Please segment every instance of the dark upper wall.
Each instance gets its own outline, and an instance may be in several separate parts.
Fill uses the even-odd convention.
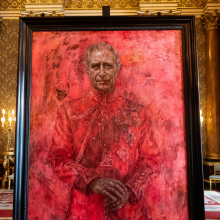
[[[18,50],[18,42],[19,24],[19,20],[10,20],[4,19],[1,26],[0,31],[0,86],[0,114],[2,109],[6,109],[6,111],[16,108],[16,101],[17,79],[17,72]],[[207,140],[206,117],[206,65],[205,58],[206,60],[205,51],[205,35],[200,18],[196,18],[197,39],[198,53],[199,75],[199,82],[200,92],[200,109],[202,109],[202,115],[204,119],[202,127],[202,134],[203,154],[207,149]],[[7,136],[0,131],[0,153],[3,151],[7,144]],[[13,145],[14,143],[14,128],[13,130]],[[1,113],[0,117],[2,117]]]

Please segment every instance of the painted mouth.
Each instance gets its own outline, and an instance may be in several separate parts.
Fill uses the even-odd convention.
[[[105,84],[109,83],[109,80],[105,81],[99,81],[96,83],[101,84]]]

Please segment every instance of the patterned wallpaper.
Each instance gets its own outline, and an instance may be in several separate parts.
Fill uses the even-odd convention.
[[[2,117],[1,109],[6,109],[6,111],[16,108],[16,100],[17,78],[18,44],[19,22],[18,20],[3,20],[2,24],[0,28],[0,76],[0,117]],[[198,57],[199,66],[200,94],[200,108],[202,111],[202,115],[204,119],[202,126],[202,133],[203,155],[207,150],[207,140],[206,117],[206,74],[205,51],[205,31],[203,30],[202,23],[198,17],[196,20],[197,35]],[[3,133],[1,128],[0,133],[0,152],[2,152],[6,146],[7,142],[7,135]],[[13,130],[13,145],[14,143],[14,128]]]
[[[4,18],[0,27],[0,84],[0,117],[2,117],[2,109],[5,109],[7,114],[9,110],[16,109],[16,103],[17,81],[17,73],[18,51],[18,46],[19,24],[19,20],[5,20]],[[7,134],[3,133],[2,126],[0,132],[0,153],[4,151],[7,145]],[[12,123],[12,144],[15,145],[15,132],[14,128],[15,123]],[[7,132],[7,127],[6,125],[4,131]],[[6,116],[6,120],[8,120],[7,115]],[[0,158],[2,158],[1,154]]]

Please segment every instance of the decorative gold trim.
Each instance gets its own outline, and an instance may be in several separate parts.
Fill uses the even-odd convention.
[[[144,16],[142,15],[147,16],[151,15],[149,16],[155,15],[153,16],[160,15],[181,15],[181,11],[175,11],[171,10],[165,11],[167,10],[152,11],[146,10],[145,12],[139,11],[137,11],[137,15],[140,16]]]
[[[45,4],[47,5],[39,4],[26,4],[25,7],[26,11],[24,12],[30,12],[32,11],[33,13],[46,12],[52,13],[53,12],[64,12],[63,5],[61,4]]]
[[[206,155],[206,159],[209,159],[220,160],[220,156]]]
[[[22,13],[18,10],[14,10],[12,11],[0,11],[0,15],[2,18],[3,19],[19,19],[19,18],[21,14],[19,13]]]
[[[186,7],[178,6],[178,9],[182,9],[193,10],[200,10],[204,8],[202,7]]]
[[[203,161],[203,164],[209,166],[214,166],[214,162],[211,162]]]
[[[67,9],[101,9],[103,5],[104,6],[109,6],[112,8],[110,9],[123,8],[127,8],[131,9],[132,8],[139,7],[139,1],[141,0],[65,0],[63,4],[64,8]]]
[[[10,9],[3,9],[3,7],[0,11],[1,12],[15,11],[19,11],[20,13],[21,9],[12,8]]]
[[[153,0],[155,1],[140,1],[141,4],[156,4],[154,5],[159,4],[169,4],[176,3],[180,3],[180,1],[178,0],[174,1],[176,0],[172,1],[157,1]]]
[[[206,157],[204,158],[209,159],[213,159],[220,160],[220,155],[218,154],[206,154]],[[208,30],[210,30],[209,28]]]
[[[181,13],[174,13],[174,11],[182,11],[181,14],[184,15],[193,15],[200,16],[206,12],[210,12],[210,13],[216,9],[220,9],[220,0],[216,1],[211,1],[207,0],[203,1],[199,0],[0,0],[0,11],[13,11],[17,10],[22,11],[29,11],[38,12],[35,8],[42,6],[42,8],[60,4],[64,11],[71,10],[85,10],[83,16],[87,15],[86,13],[90,14],[89,11],[92,10],[101,10],[103,6],[107,5],[111,7],[111,11],[114,10],[132,10],[141,11],[146,15],[150,14],[153,15],[157,15],[159,11],[160,15],[171,15],[173,14],[178,15]],[[217,26],[215,19],[209,22],[211,24],[206,24],[205,29],[215,29]],[[54,11],[58,11],[54,8],[42,11],[47,11],[51,12]],[[117,13],[110,13],[113,15],[121,15],[123,14]],[[156,11],[156,13],[152,13],[152,11]],[[146,13],[148,9],[149,13]],[[130,15],[128,12],[126,15]],[[132,13],[133,16],[136,13]],[[67,17],[69,14],[67,12]],[[34,6],[33,8],[30,6]],[[74,15],[74,13],[70,13]]]
[[[27,3],[29,4],[25,4],[25,8],[29,6],[34,7],[32,6],[38,7],[42,6],[46,7],[44,6],[48,7],[56,5],[57,6],[61,6],[62,8],[63,4],[61,3],[50,3],[46,4],[40,3],[32,3],[34,4]]]
[[[70,10],[65,10],[65,16],[102,16],[102,10],[100,9],[92,9],[88,10],[84,9],[68,9]],[[128,16],[133,15],[133,16],[137,15],[137,8],[131,9],[123,9],[117,8],[119,9],[113,9],[110,11],[110,15],[113,16],[122,16],[120,15]]]
[[[5,18],[1,18],[4,20],[19,20],[19,17],[3,17]]]
[[[62,17],[64,16],[64,12],[58,12],[54,11],[50,12],[36,12],[31,11],[27,12],[21,12],[21,17]]]
[[[203,15],[201,17],[202,22],[205,30],[218,29],[218,26],[219,14],[217,10],[213,11],[215,12],[210,13],[206,13]],[[206,158],[215,159],[220,159],[220,155],[216,158],[211,157],[213,156],[208,157]]]
[[[86,9],[80,8],[74,9],[68,8],[70,9],[65,9],[65,12],[72,11],[102,11],[102,8],[96,8]],[[137,12],[138,8],[139,7],[134,7],[132,8],[114,8],[110,10],[113,11],[131,11],[136,10]]]
[[[29,4],[34,4],[32,3],[37,4],[54,4],[61,3],[62,5],[63,1],[61,0],[26,0],[26,3]]]

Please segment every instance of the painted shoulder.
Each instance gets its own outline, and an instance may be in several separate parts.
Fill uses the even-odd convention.
[[[131,109],[129,110],[134,111],[140,112],[143,108],[146,108],[146,106],[145,106],[141,103],[139,101],[138,96],[133,93],[127,91],[123,91],[125,92],[119,94],[119,97],[123,99],[124,101],[123,107],[127,109]]]
[[[86,95],[85,95],[81,97],[76,99],[73,99],[63,103],[63,105],[66,110],[66,111],[71,112],[71,115],[78,115],[83,114],[83,113],[88,111],[94,107],[95,106],[95,102],[92,100]]]

